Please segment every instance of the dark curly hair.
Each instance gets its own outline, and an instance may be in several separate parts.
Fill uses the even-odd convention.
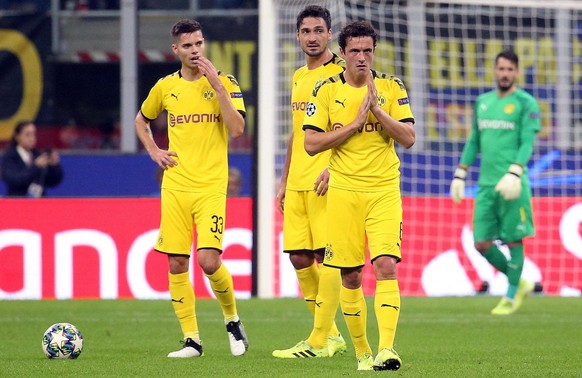
[[[347,44],[347,40],[350,38],[359,37],[372,37],[374,49],[376,47],[377,39],[377,34],[370,22],[361,20],[352,22],[343,27],[339,35],[338,40],[339,47],[344,51]]]

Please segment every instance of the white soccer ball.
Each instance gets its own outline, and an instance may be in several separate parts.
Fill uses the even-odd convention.
[[[48,328],[45,332],[42,339],[42,348],[45,355],[50,359],[76,359],[81,353],[83,346],[83,337],[80,331],[73,325],[69,323],[55,323]]]

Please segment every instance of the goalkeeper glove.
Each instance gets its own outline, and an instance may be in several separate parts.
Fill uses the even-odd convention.
[[[451,183],[450,189],[450,193],[451,197],[455,203],[459,204],[464,197],[465,181],[467,174],[467,170],[460,167],[455,170],[454,177]]]
[[[523,169],[520,165],[516,164],[511,164],[508,171],[500,180],[496,185],[495,189],[504,199],[509,201],[514,200],[520,197],[522,185],[521,182],[521,176],[523,173]]]

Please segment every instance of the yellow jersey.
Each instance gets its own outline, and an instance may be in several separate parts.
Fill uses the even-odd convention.
[[[287,183],[287,189],[298,191],[309,191],[313,190],[315,180],[319,175],[328,165],[331,151],[327,151],[313,156],[308,155],[304,147],[304,133],[302,129],[305,112],[305,109],[316,85],[328,78],[338,74],[344,70],[345,62],[335,54],[327,63],[311,70],[304,66],[296,70],[293,77],[291,101],[294,134],[292,146],[292,153]]]
[[[379,191],[395,185],[399,186],[399,169],[400,161],[396,152],[393,139],[384,136],[380,123],[370,110],[365,125],[340,145],[332,149],[329,166],[331,187],[356,191]],[[306,110],[303,129],[311,129],[321,132],[334,130],[352,122],[356,117],[360,106],[368,91],[367,85],[356,89],[346,82],[343,73],[328,79],[315,89]],[[378,96],[378,105],[393,118],[402,122],[415,122],[409,103],[407,92],[401,80],[395,76],[383,74],[372,70],[374,81]]]
[[[167,110],[169,150],[177,153],[176,161],[178,165],[167,169],[164,174],[162,188],[194,192],[217,192],[226,193],[228,181],[228,131],[223,119],[216,93],[205,76],[192,82],[182,78],[180,70],[159,80],[153,87],[141,107],[141,113],[148,120],[154,120],[163,110]],[[230,97],[232,103],[239,112],[246,113],[241,90],[234,76],[219,72],[219,77]]]

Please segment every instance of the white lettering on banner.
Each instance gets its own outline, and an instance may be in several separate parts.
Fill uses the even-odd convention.
[[[169,291],[158,291],[151,287],[148,281],[146,273],[146,260],[148,255],[152,250],[152,246],[156,244],[159,230],[155,229],[139,235],[133,243],[128,253],[126,267],[127,279],[129,287],[134,297],[140,299],[170,299]]]
[[[565,211],[561,219],[559,227],[560,237],[563,245],[566,250],[579,259],[582,259],[582,236],[579,231],[582,220],[582,203],[571,206]]]
[[[146,263],[148,255],[153,252],[152,246],[156,243],[159,231],[159,229],[154,229],[138,236],[132,244],[128,253],[126,265],[126,270],[128,285],[133,296],[137,299],[170,299],[170,295],[169,291],[158,291],[151,287],[147,278]],[[189,264],[189,276],[190,282],[194,282],[194,276],[193,261],[196,259],[190,259]]]
[[[8,229],[0,231],[0,253],[5,247],[16,246],[21,246],[23,250],[23,288],[14,292],[6,292],[0,288],[0,299],[42,299],[42,275],[41,268],[42,264],[41,243],[41,234],[30,230],[12,229]]]
[[[422,271],[421,280],[421,284],[427,296],[458,296],[475,295],[475,290],[460,261],[458,253],[454,248],[443,252],[436,256],[426,265]],[[446,269],[446,274],[443,274],[443,269]]]
[[[460,260],[458,250],[450,249],[439,254],[431,259],[424,267],[421,277],[421,284],[426,296],[450,296],[473,295],[476,291]],[[473,233],[469,225],[464,224],[461,235],[463,250],[481,281],[489,282],[489,293],[493,295],[503,295],[507,290],[508,281],[506,275],[496,271],[474,247],[474,240]],[[529,258],[525,257],[522,276],[529,281],[536,282],[542,281],[542,274],[540,268]],[[501,252],[509,259],[509,249],[505,246],[498,245]],[[443,276],[442,272],[448,272]]]
[[[239,245],[250,251],[252,247],[252,232],[250,229],[242,228],[231,228],[225,230],[223,241],[223,250],[225,251],[232,246]],[[234,276],[245,276],[250,277],[252,273],[252,259],[229,259],[223,254],[222,258],[223,262],[233,277]],[[235,297],[239,299],[246,299],[251,297],[251,291],[247,290],[235,290]],[[209,279],[205,276],[204,281],[207,290],[214,299],[215,297],[214,293],[210,285]]]
[[[73,250],[75,246],[86,246],[94,248],[99,253],[99,280],[100,298],[105,299],[116,299],[118,296],[118,252],[115,242],[111,236],[101,231],[86,229],[76,229],[55,234],[55,297],[58,299],[71,299],[73,296]]]
[[[21,211],[27,213],[34,209],[39,216],[15,221],[6,216],[0,220],[0,299],[85,298],[167,298],[167,266],[162,255],[152,250],[158,231],[155,227],[156,219],[127,224],[124,219],[116,219],[119,202],[101,199],[88,201],[113,211],[103,211],[101,218],[90,212],[79,211],[79,219],[86,228],[80,229],[77,221],[62,217],[58,221],[42,222],[38,220],[53,216],[54,202],[59,201],[66,208],[78,206],[77,201],[55,199],[27,202],[25,207],[20,201],[5,199],[3,211]],[[438,249],[427,251],[424,238],[411,238],[407,244],[407,253],[414,257],[422,257],[422,262],[413,269],[404,269],[402,277],[409,287],[406,295],[455,295],[476,289],[477,281],[489,281],[490,294],[503,294],[508,286],[505,276],[494,270],[474,248],[472,228],[460,217],[445,230],[435,226],[428,232],[432,236],[444,231]],[[578,198],[566,198],[557,202],[551,198],[534,198],[534,205],[553,205],[551,214],[545,212],[536,221],[545,227],[540,235],[527,240],[532,249],[526,258],[523,274],[529,280],[542,282],[550,295],[579,295],[582,277],[578,266],[582,261],[582,238],[579,233],[582,220],[582,200]],[[225,229],[223,262],[233,276],[236,298],[248,298],[251,292],[249,283],[252,277],[252,229],[250,220],[241,219],[242,225]],[[301,295],[294,269],[283,249],[283,237],[279,221],[274,228],[277,237],[274,252],[278,257],[272,272],[278,276],[276,291],[278,297],[296,297]],[[213,295],[209,285],[194,259],[190,260],[190,276],[200,298]],[[140,199],[136,208],[142,217],[160,206],[147,199]],[[364,289],[373,294],[373,270],[368,266],[368,285]],[[439,209],[443,199],[428,200],[429,205]],[[405,198],[405,206],[411,206],[417,199]],[[413,207],[411,219],[417,218],[417,207]],[[437,274],[444,271],[451,271],[450,277]],[[246,205],[240,208],[232,207],[243,212],[247,209]],[[506,247],[501,246],[503,253],[508,254]]]

